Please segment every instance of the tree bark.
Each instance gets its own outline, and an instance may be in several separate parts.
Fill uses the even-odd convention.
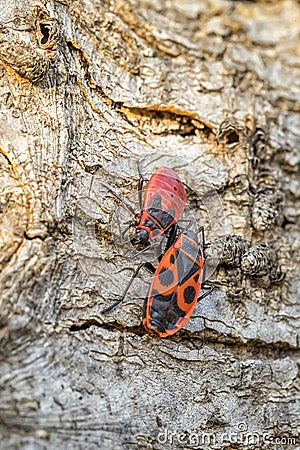
[[[0,170],[3,188],[0,194],[1,378],[1,449],[98,449],[257,448],[296,449],[300,415],[299,398],[299,295],[300,291],[299,162],[299,39],[300,5],[296,0],[272,2],[189,0],[148,0],[30,1],[0,0]],[[134,205],[138,179],[138,160],[146,173],[157,155],[170,158],[192,190],[203,173],[217,195],[224,211],[205,205],[201,208],[189,190],[187,203],[207,226],[207,237],[210,242],[223,233],[240,236],[254,254],[243,264],[246,248],[234,264],[221,264],[212,275],[218,288],[198,305],[189,323],[169,340],[147,334],[141,324],[142,298],[146,297],[151,277],[141,272],[123,303],[107,315],[100,312],[121,295],[139,259],[127,259],[115,244],[118,233],[116,212],[130,215],[111,189]],[[265,243],[275,257],[262,256],[255,245]],[[286,278],[272,276],[277,266]],[[246,262],[252,261],[246,273]]]

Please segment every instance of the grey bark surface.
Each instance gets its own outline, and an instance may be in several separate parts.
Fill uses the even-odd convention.
[[[1,393],[0,413],[1,449],[163,449],[192,448],[299,449],[300,406],[299,402],[300,192],[299,165],[300,96],[299,43],[300,6],[298,1],[254,2],[195,0],[126,0],[30,1],[0,0],[0,168],[2,188],[0,193]],[[147,334],[141,325],[142,298],[146,296],[150,277],[142,272],[124,302],[107,316],[99,313],[120,295],[139,261],[127,261],[113,244],[111,222],[120,201],[99,182],[103,181],[126,199],[135,194],[138,179],[137,160],[158,153],[183,159],[192,170],[205,174],[218,193],[224,209],[225,229],[243,238],[252,249],[260,242],[271,245],[285,279],[274,283],[269,276],[252,277],[237,265],[221,267],[212,275],[219,287],[199,304],[186,327],[170,339],[160,339]],[[208,239],[213,240],[213,225],[208,231]]]

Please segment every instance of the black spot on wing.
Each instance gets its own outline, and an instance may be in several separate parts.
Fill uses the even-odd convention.
[[[194,276],[194,281],[197,282],[198,282],[199,278],[199,274],[198,274]]]
[[[172,271],[167,268],[163,267],[160,271],[159,275],[158,276],[160,282],[163,286],[167,286],[171,285],[174,281],[174,275]]]
[[[184,291],[184,299],[185,303],[190,304],[195,300],[196,291],[194,287],[192,286],[187,286]]]
[[[175,258],[173,254],[171,254],[170,259],[171,260],[169,260],[171,264],[174,264],[175,260]]]

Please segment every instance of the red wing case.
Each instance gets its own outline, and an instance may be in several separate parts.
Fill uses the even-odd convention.
[[[150,289],[144,314],[143,323],[146,329],[158,333],[160,337],[167,337],[172,335],[184,326],[189,319],[195,308],[200,292],[204,263],[203,251],[197,241],[193,232],[181,233],[173,246],[165,253],[156,270]]]
[[[149,232],[151,240],[152,239],[160,235],[180,219],[184,211],[186,200],[186,194],[184,186],[179,177],[173,170],[167,167],[163,166],[156,171],[151,177],[146,187],[144,195],[144,201],[143,212],[138,225],[137,224],[137,229],[145,229]]]

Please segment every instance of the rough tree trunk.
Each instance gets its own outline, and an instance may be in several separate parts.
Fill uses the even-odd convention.
[[[1,449],[99,449],[256,448],[297,449],[295,442],[300,416],[298,366],[300,234],[299,223],[299,39],[300,7],[297,1],[257,2],[194,0],[124,0],[32,1],[0,0],[0,86],[1,92],[0,149],[1,191],[0,195],[1,331]],[[194,315],[183,330],[168,340],[147,335],[141,325],[142,299],[149,285],[149,275],[142,272],[123,304],[105,316],[99,312],[122,292],[138,261],[127,261],[113,245],[111,230],[112,213],[120,203],[99,181],[103,180],[126,199],[137,191],[137,161],[156,152],[184,159],[190,168],[204,174],[220,195],[226,218],[226,230],[243,237],[252,247],[258,242],[270,243],[276,251],[285,279],[277,283],[242,273],[240,267],[220,268],[213,276],[221,287],[197,306]],[[213,223],[207,237],[215,237]]]

